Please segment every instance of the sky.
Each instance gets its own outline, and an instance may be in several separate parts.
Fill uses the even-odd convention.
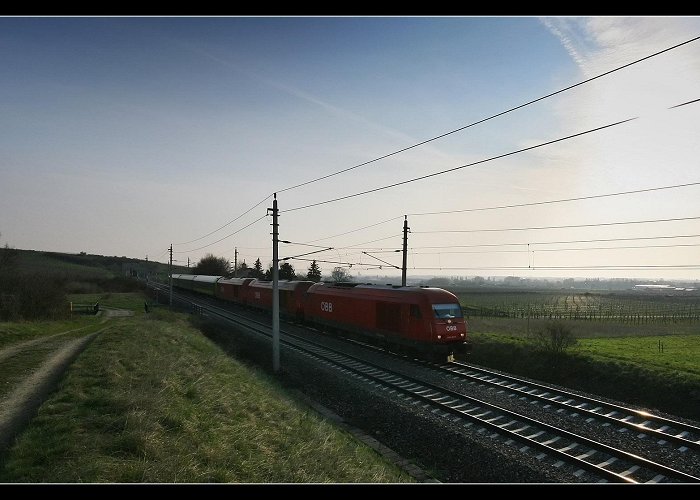
[[[280,256],[304,274],[314,258],[326,277],[338,265],[354,276],[400,276],[403,223],[408,223],[407,276],[483,276],[700,279],[700,101],[700,31],[700,17],[233,17],[0,17],[0,244],[19,249],[121,256],[167,262],[171,243],[175,263],[192,266],[208,253],[252,266],[258,257],[265,268],[272,262],[271,210],[276,192],[279,216]]]

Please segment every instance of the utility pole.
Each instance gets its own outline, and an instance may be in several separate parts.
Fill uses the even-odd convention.
[[[190,265],[190,259],[188,256],[187,266],[189,269]]]
[[[234,278],[238,277],[237,276],[237,248],[235,248],[234,261]]]
[[[172,257],[173,255],[172,242],[169,248],[169,276],[170,280],[169,285],[169,304],[171,308],[172,306],[173,285],[172,283]]]
[[[273,354],[273,371],[278,374],[280,366],[280,347],[279,314],[279,291],[278,268],[278,207],[276,197],[276,193],[274,193],[273,207],[268,209],[268,213],[272,210],[273,222],[272,224],[273,230],[272,234],[273,238],[273,259],[272,270],[273,284],[272,307],[272,320],[273,336],[272,340]]]
[[[407,237],[409,230],[407,220],[407,216],[405,215],[403,230],[403,251],[402,274],[402,286],[406,287],[407,273]]]

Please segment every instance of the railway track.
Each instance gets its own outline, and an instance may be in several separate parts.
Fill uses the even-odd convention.
[[[569,468],[573,480],[584,482],[667,483],[700,483],[699,477],[662,463],[662,459],[651,459],[544,421],[448,387],[443,382],[435,383],[420,375],[423,368],[442,372],[441,380],[456,377],[481,384],[489,384],[503,391],[511,391],[519,397],[527,396],[542,402],[542,406],[564,408],[573,412],[591,412],[598,419],[609,425],[609,418],[618,423],[636,426],[636,430],[649,432],[653,435],[663,434],[663,441],[674,441],[689,450],[696,441],[686,436],[695,431],[691,429],[667,432],[664,423],[651,429],[648,419],[642,422],[630,422],[629,415],[615,418],[620,411],[612,405],[604,407],[596,400],[585,401],[563,391],[556,395],[551,388],[527,385],[521,380],[504,376],[498,380],[495,373],[477,372],[476,368],[464,364],[430,365],[413,361],[409,363],[416,367],[414,374],[388,369],[383,364],[370,361],[367,356],[349,354],[346,349],[331,348],[324,340],[313,340],[302,334],[294,333],[291,326],[282,330],[281,344],[285,347],[285,355],[291,353],[313,359],[360,381],[369,387],[382,390],[392,397],[400,398],[405,406],[420,407],[434,415],[442,425],[460,426],[469,432],[484,433],[513,448],[513,453],[534,453],[544,467]],[[237,323],[252,333],[268,338],[272,335],[267,324],[219,307],[203,299],[183,298],[201,313]]]
[[[680,421],[594,398],[585,396],[561,389],[503,374],[461,362],[455,362],[441,365],[439,369],[469,381],[474,381],[480,384],[510,391],[515,394],[545,405],[567,410],[572,414],[584,418],[600,420],[635,432],[638,437],[655,439],[659,445],[675,444],[682,453],[688,450],[700,451],[700,427]]]
[[[422,379],[400,375],[368,362],[322,346],[311,345],[305,340],[298,343],[285,340],[284,345],[326,363],[330,363],[352,375],[408,399],[410,404],[419,404],[453,423],[457,418],[466,427],[477,426],[490,433],[493,438],[499,438],[523,452],[532,447],[544,453],[539,459],[549,455],[552,465],[558,467],[565,463],[575,469],[574,476],[579,477],[588,472],[606,482],[642,482],[649,483],[672,482],[700,482],[699,478],[626,451],[528,417],[485,401],[426,382]]]

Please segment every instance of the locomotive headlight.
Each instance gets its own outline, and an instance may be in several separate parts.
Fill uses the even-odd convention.
[[[466,335],[463,333],[461,333],[460,336],[463,337]]]
[[[437,335],[437,339],[441,339],[441,335]]]

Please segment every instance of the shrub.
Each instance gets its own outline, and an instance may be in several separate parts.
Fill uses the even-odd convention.
[[[546,324],[544,330],[535,331],[533,335],[533,340],[536,347],[547,352],[554,354],[560,354],[570,347],[576,344],[576,340],[571,329],[563,323],[559,321],[554,321]]]
[[[13,320],[22,319],[26,320],[51,319],[66,317],[69,313],[68,305],[64,289],[63,280],[41,274],[22,274],[11,272],[4,272],[0,278],[0,294],[2,298],[0,302],[0,320]]]

